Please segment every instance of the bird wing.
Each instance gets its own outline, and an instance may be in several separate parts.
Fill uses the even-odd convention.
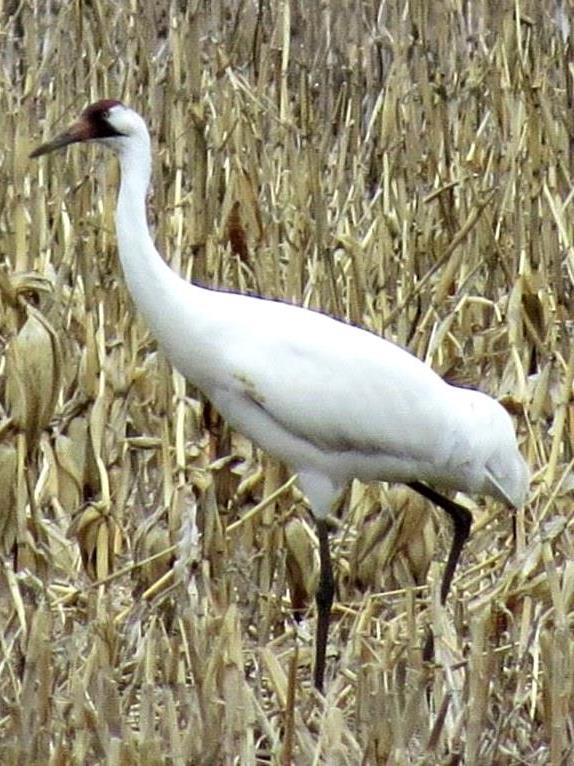
[[[247,304],[242,303],[233,323],[223,321],[218,336],[218,348],[225,347],[215,385],[221,387],[223,381],[235,392],[250,400],[276,424],[292,435],[323,450],[332,452],[353,451],[368,454],[384,454],[434,460],[448,434],[441,434],[448,422],[448,386],[430,368],[403,349],[370,333],[334,320],[324,315],[290,306],[251,299]],[[238,420],[230,410],[222,413],[250,436],[249,424]],[[228,400],[212,393],[215,402]]]

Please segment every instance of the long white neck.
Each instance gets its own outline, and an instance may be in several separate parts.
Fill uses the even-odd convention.
[[[164,280],[172,280],[173,274],[156,250],[149,231],[146,210],[146,198],[151,176],[151,155],[149,134],[143,132],[139,135],[130,137],[123,145],[119,157],[121,169],[121,182],[116,213],[116,224],[119,254],[128,287],[136,304],[151,324],[156,314]]]
[[[144,127],[141,132],[121,141],[118,154],[121,168],[121,182],[116,213],[116,221],[119,255],[128,288],[136,305],[167,356],[179,370],[200,385],[206,373],[205,366],[194,360],[188,348],[205,346],[206,326],[214,312],[210,310],[213,293],[185,282],[167,265],[156,249],[149,232],[146,210],[146,197],[151,175],[150,138]]]

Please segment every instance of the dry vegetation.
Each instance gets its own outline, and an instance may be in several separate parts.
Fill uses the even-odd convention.
[[[392,2],[378,0],[157,2],[29,2],[0,2],[1,75],[0,222],[0,759],[3,764],[480,764],[568,764],[574,761],[574,671],[573,452],[574,112],[572,0]],[[26,159],[32,146],[65,126],[90,100],[119,96],[149,118],[157,151],[150,209],[160,248],[175,269],[206,284],[272,296],[321,309],[397,340],[449,378],[478,386],[508,403],[533,474],[531,501],[514,519],[495,502],[469,499],[476,522],[446,609],[439,608],[437,591],[449,534],[446,520],[399,491],[354,485],[333,534],[339,589],[332,627],[327,697],[320,698],[310,686],[315,558],[312,519],[286,472],[232,432],[164,360],[128,297],[117,261],[113,217],[118,169],[98,148],[76,148],[37,162]],[[436,636],[433,660],[421,656],[429,626]],[[305,613],[297,626],[293,606]]]

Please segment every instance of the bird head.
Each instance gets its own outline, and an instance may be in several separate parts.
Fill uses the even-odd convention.
[[[483,491],[488,494],[515,508],[523,508],[529,494],[530,472],[526,462],[519,451],[514,425],[508,412],[498,401],[478,391],[464,391],[471,409],[473,444],[473,450],[482,466],[478,471],[483,473],[484,481]]]
[[[458,490],[491,496],[511,507],[522,508],[526,502],[529,494],[530,474],[528,466],[520,452],[512,419],[507,411],[496,399],[476,390],[451,386],[455,427],[452,433],[456,434],[448,448],[452,450],[449,460],[451,475],[458,478],[453,484]]]
[[[92,141],[97,141],[116,151],[121,151],[126,139],[140,131],[144,122],[139,115],[121,102],[116,100],[106,99],[94,103],[87,107],[82,113],[79,120],[53,139],[36,148],[29,156],[38,157],[73,143]]]

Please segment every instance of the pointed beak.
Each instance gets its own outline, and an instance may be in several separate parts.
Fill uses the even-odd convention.
[[[41,145],[35,149],[30,154],[30,158],[35,158],[61,148],[70,144],[85,141],[91,138],[89,123],[80,120],[64,132],[57,136],[52,140]]]

